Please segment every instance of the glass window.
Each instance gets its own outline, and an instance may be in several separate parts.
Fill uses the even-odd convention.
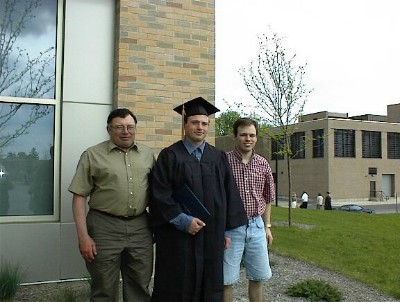
[[[342,129],[335,129],[334,134],[334,156],[337,157],[355,157],[355,132],[354,130]]]
[[[56,22],[57,0],[2,0],[0,6],[0,96],[55,99],[55,70],[56,38]]]
[[[281,151],[281,150],[284,144],[281,141],[277,140],[271,140],[271,159],[274,160],[279,160],[284,159],[284,155],[281,153],[278,152]]]
[[[387,135],[387,155],[388,159],[400,159],[400,133],[390,132],[388,132]]]
[[[0,2],[0,157],[0,217],[15,216],[54,215],[54,156],[56,97],[56,52],[57,30],[57,0],[5,0]]]
[[[381,158],[381,132],[371,131],[362,131],[362,157],[365,158]]]
[[[313,157],[316,158],[323,158],[324,156],[324,130],[322,129],[317,129],[319,130],[314,130],[312,131],[313,139]]]
[[[54,141],[54,106],[41,104],[24,104],[0,102],[0,216],[53,215],[53,181],[54,161],[53,151]]]
[[[296,132],[298,133],[293,133],[291,136],[291,146],[292,158],[295,159],[305,158],[305,132]]]

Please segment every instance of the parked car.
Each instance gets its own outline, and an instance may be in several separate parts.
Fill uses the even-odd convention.
[[[371,209],[365,208],[359,205],[353,204],[348,204],[337,207],[337,210],[345,211],[354,212],[366,213],[371,214],[375,213],[375,211]]]

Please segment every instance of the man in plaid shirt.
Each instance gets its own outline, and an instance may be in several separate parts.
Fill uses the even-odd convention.
[[[253,151],[257,142],[258,126],[256,122],[248,118],[240,118],[234,124],[233,129],[236,146],[234,150],[226,152],[232,169],[248,219],[248,224],[226,232],[225,237],[231,238],[231,243],[224,253],[224,302],[232,302],[232,285],[240,279],[240,267],[242,256],[246,270],[246,275],[249,280],[249,301],[254,302],[263,302],[263,289],[262,282],[271,278],[272,274],[269,263],[268,244],[272,244],[273,237],[271,231],[271,205],[275,200],[275,187],[271,169],[267,160]]]

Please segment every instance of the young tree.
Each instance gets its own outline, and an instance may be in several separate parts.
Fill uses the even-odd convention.
[[[294,61],[297,55],[288,56],[282,43],[282,39],[275,33],[271,33],[261,36],[259,44],[259,53],[257,59],[251,62],[248,68],[243,68],[239,71],[243,77],[245,85],[253,98],[255,99],[257,111],[263,118],[266,124],[271,125],[274,129],[270,132],[271,138],[277,142],[277,154],[286,155],[288,175],[288,185],[289,225],[291,225],[291,213],[290,198],[292,189],[291,178],[291,170],[290,159],[294,156],[291,145],[291,138],[295,130],[295,125],[302,114],[304,106],[308,97],[312,90],[308,90],[304,82],[305,69],[306,65],[301,65],[297,66]]]

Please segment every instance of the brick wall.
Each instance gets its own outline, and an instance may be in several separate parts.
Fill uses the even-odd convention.
[[[116,36],[114,88],[114,107],[128,107],[138,116],[138,128],[137,139],[154,148],[156,152],[181,138],[181,117],[171,109],[197,96],[201,96],[213,103],[215,95],[215,21],[214,0],[198,1],[185,0],[181,1],[134,1],[120,0],[116,7]],[[207,141],[214,144],[214,119],[210,131]]]

